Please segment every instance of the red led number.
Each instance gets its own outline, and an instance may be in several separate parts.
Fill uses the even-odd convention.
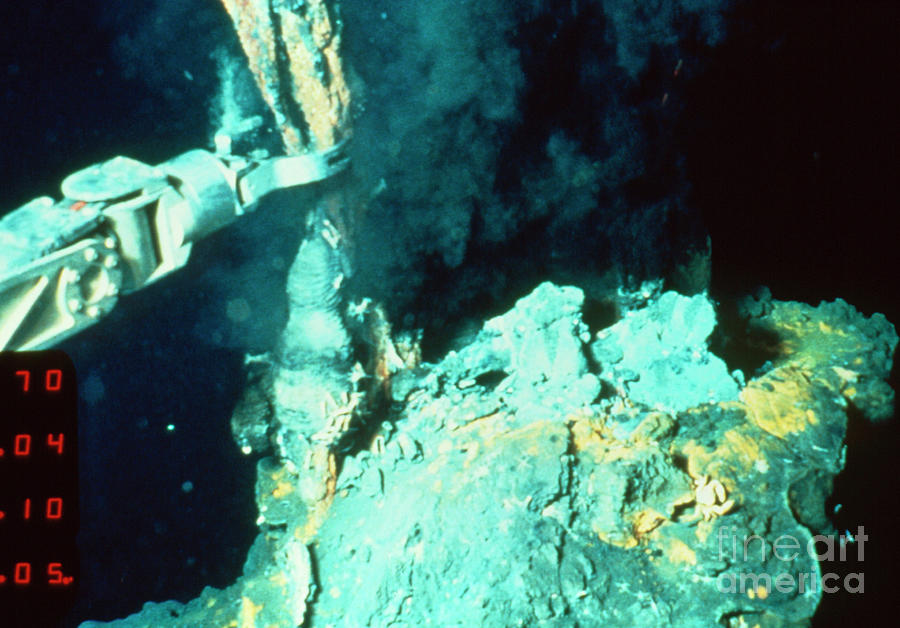
[[[31,438],[30,434],[17,434],[14,440],[14,456],[26,456],[30,455],[31,445]]]
[[[51,369],[45,372],[45,390],[53,392],[61,390],[62,384],[62,371],[59,369]]]
[[[72,576],[66,576],[62,571],[62,563],[56,562],[48,563],[47,575],[48,573],[48,583],[52,585],[70,585],[74,579]]]
[[[63,514],[63,498],[59,497],[51,497],[46,500],[45,511],[45,518],[48,520],[58,520],[62,518]],[[25,498],[23,505],[23,519],[28,521],[31,517],[31,498]]]
[[[62,518],[63,499],[59,497],[54,497],[52,498],[48,498],[46,505],[46,518],[49,520],[57,520]]]
[[[62,571],[62,562],[50,562],[47,566],[47,583],[51,585],[59,585],[66,586],[72,584],[74,577],[67,575]],[[19,562],[14,564],[13,575],[13,583],[20,585],[28,585],[32,583],[32,567],[30,562]],[[0,573],[0,585],[5,581],[5,577]]]
[[[16,435],[13,442],[13,451],[15,456],[20,457],[26,457],[30,456],[32,442],[30,434],[25,433]],[[64,454],[64,449],[65,437],[64,433],[48,433],[46,441],[47,447],[59,455]],[[0,450],[0,455],[2,455],[2,450]]]
[[[57,453],[62,456],[63,452],[64,436],[63,432],[58,434],[47,434],[47,444],[51,449],[55,448]]]
[[[30,388],[30,371],[24,370],[19,370],[15,372],[16,377],[22,377],[22,388],[23,392],[28,392]]]
[[[48,392],[59,392],[62,388],[62,382],[63,378],[61,369],[50,369],[45,371],[44,384],[44,390]],[[26,370],[16,370],[15,375],[21,379],[21,390],[26,393],[30,391],[31,375],[30,371]]]
[[[21,562],[15,564],[14,573],[14,582],[17,584],[29,584],[31,580],[31,567],[30,563]]]

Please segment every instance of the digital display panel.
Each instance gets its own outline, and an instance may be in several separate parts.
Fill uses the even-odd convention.
[[[63,351],[0,352],[0,626],[33,626],[56,625],[74,602],[79,582],[79,564],[76,546],[76,535],[79,523],[77,455],[77,382],[73,363]]]

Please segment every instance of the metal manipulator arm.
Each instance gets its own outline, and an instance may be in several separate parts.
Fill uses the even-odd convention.
[[[121,294],[135,291],[186,265],[193,243],[252,209],[260,198],[273,190],[322,181],[346,168],[347,161],[340,145],[328,151],[254,161],[237,157],[223,157],[201,150],[191,150],[153,167],[126,157],[117,157],[76,172],[62,182],[63,199],[55,203],[50,197],[39,197],[0,218],[0,349],[23,350],[47,347],[98,321],[112,309]]]

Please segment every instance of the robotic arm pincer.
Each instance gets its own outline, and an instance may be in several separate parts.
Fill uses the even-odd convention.
[[[327,150],[258,160],[192,149],[154,167],[121,155],[78,171],[63,180],[61,201],[39,197],[0,218],[0,350],[26,350],[47,347],[97,322],[114,307],[120,294],[136,291],[187,264],[192,243],[232,222],[236,218],[254,209],[259,199],[273,190],[314,183],[332,177],[348,165],[342,143]]]

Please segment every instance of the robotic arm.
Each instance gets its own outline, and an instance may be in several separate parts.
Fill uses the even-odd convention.
[[[73,173],[62,182],[62,201],[40,196],[0,219],[0,350],[38,349],[53,344],[96,322],[111,310],[120,294],[134,291],[186,265],[193,242],[222,227],[254,207],[257,201],[272,190],[317,182],[339,173],[347,164],[344,148],[349,137],[349,93],[340,62],[340,24],[330,0],[310,0],[300,3],[283,0],[261,0],[250,3],[234,0],[221,0],[231,18],[257,84],[276,121],[287,156],[261,159],[231,156],[229,148],[220,148],[215,155],[202,150],[191,150],[154,167],[120,156]]]
[[[341,144],[325,151],[257,160],[231,156],[218,156],[203,150],[191,150],[153,167],[121,155],[71,174],[62,182],[62,200],[55,202],[49,197],[38,197],[0,219],[0,350],[26,350],[47,347],[91,325],[111,311],[120,294],[135,291],[186,265],[192,244],[254,208],[258,200],[273,190],[318,182],[342,171],[348,163]]]

